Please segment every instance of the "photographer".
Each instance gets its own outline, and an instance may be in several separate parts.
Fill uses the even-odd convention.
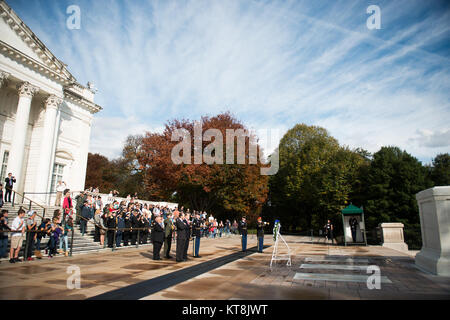
[[[16,183],[16,180],[14,176],[12,176],[12,173],[8,173],[8,177],[5,178],[5,201],[3,202],[11,202],[11,196],[14,183]]]

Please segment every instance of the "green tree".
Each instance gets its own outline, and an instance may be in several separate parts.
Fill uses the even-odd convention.
[[[366,227],[367,231],[376,228],[380,222],[400,222],[404,224],[405,240],[411,248],[420,248],[421,244],[420,223],[418,208],[415,197],[416,193],[429,187],[430,186],[426,179],[427,171],[418,160],[406,152],[399,149],[398,147],[383,147],[377,152],[374,155],[367,174],[364,178],[364,182],[367,186],[365,206]]]
[[[450,185],[450,156],[448,152],[444,154],[439,154],[434,158],[432,162],[432,166],[430,169],[430,178],[435,186],[446,186]]]
[[[269,195],[270,205],[269,213],[283,219],[285,225],[293,227],[301,231],[306,231],[312,228],[316,230],[322,228],[328,218],[333,220],[338,232],[340,227],[340,210],[351,201],[352,187],[361,184],[358,179],[360,167],[367,161],[360,153],[353,151],[346,147],[341,147],[336,139],[330,136],[326,129],[315,126],[308,126],[304,124],[298,124],[284,135],[280,142],[279,150],[280,168],[277,174],[270,178],[270,191]]]

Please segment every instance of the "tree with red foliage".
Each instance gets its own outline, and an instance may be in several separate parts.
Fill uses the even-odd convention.
[[[225,162],[227,149],[226,143],[227,129],[237,130],[246,128],[229,113],[224,113],[213,117],[201,117],[201,139],[195,136],[196,122],[188,120],[174,120],[167,123],[163,133],[147,133],[142,140],[142,144],[137,157],[143,176],[146,192],[155,199],[166,200],[174,197],[179,203],[188,207],[192,210],[201,210],[212,211],[217,216],[236,216],[244,214],[251,219],[256,217],[260,212],[262,205],[266,200],[268,191],[267,183],[268,177],[260,174],[261,161],[250,161],[250,145],[259,150],[255,137],[249,134],[245,139],[245,151],[244,163],[237,162],[237,152],[234,152],[234,161]],[[182,156],[186,161],[182,163],[174,163],[173,153],[180,141],[173,138],[174,134],[184,128],[184,138],[189,144],[189,150],[183,149]],[[207,138],[210,129],[214,129],[222,134],[222,140],[212,134]],[[232,145],[237,151],[238,139],[234,138]],[[200,159],[196,156],[196,152],[201,152]],[[221,151],[223,162],[219,161]]]

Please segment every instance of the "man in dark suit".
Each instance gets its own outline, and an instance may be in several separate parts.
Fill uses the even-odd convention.
[[[171,258],[170,253],[172,238],[174,226],[172,219],[172,213],[168,212],[167,217],[164,221],[165,238],[164,245],[164,257],[167,258]]]
[[[12,176],[12,173],[8,173],[8,177],[5,178],[5,202],[11,202],[11,196],[14,182],[15,184],[16,182],[16,180],[14,176]]]
[[[165,232],[164,231],[164,225],[162,221],[162,216],[160,215],[155,218],[155,220],[152,226],[151,238],[153,245],[153,260],[162,260],[160,257],[160,252],[164,239]]]
[[[187,241],[186,236],[187,235],[186,230],[190,228],[188,227],[180,216],[178,211],[175,211],[174,214],[175,221],[175,225],[177,230],[177,234],[176,239],[177,237],[176,256],[176,261],[179,262],[185,261],[183,259],[183,257],[185,246],[185,242]]]
[[[187,258],[187,254],[190,240],[191,236],[191,227],[190,215],[189,213],[185,213],[184,216],[183,222],[187,225],[186,234],[186,240],[183,255],[183,260],[185,261],[189,260]]]
[[[135,229],[140,227],[139,215],[138,217],[139,211],[137,210],[133,210],[132,213],[130,220],[131,220],[131,226],[133,229],[131,232],[131,245],[136,245],[137,240],[138,236],[138,230]]]

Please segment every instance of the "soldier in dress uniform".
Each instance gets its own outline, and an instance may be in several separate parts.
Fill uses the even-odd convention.
[[[349,222],[351,229],[352,236],[353,242],[356,242],[356,233],[358,224],[358,220],[354,217],[353,217],[351,218],[350,218]]]
[[[264,226],[268,224],[267,222],[263,222],[261,217],[258,217],[257,222],[257,234],[258,248],[258,252],[262,253],[263,251],[264,232]]]
[[[238,225],[239,232],[241,235],[242,252],[246,252],[247,246],[247,225],[246,218],[245,215],[239,223],[239,227]]]
[[[153,260],[162,260],[160,257],[160,251],[164,241],[164,236],[165,234],[164,229],[164,225],[162,221],[162,215],[158,215],[153,222],[152,227],[151,238],[153,245]]]
[[[196,211],[196,214],[192,224],[192,232],[194,239],[194,258],[200,258],[199,253],[200,242],[202,226],[202,221],[200,217],[200,213]]]
[[[174,215],[176,230],[177,234],[176,239],[177,244],[176,249],[176,261],[179,262],[185,261],[183,259],[183,257],[185,246],[185,242],[188,241],[186,235],[187,235],[186,230],[186,229],[190,229],[188,227],[183,220],[179,212],[175,210]]]
[[[331,240],[332,245],[334,241],[333,233],[333,229],[334,229],[333,225],[330,220],[327,220],[327,223],[324,228],[326,228],[325,229],[327,240]]]
[[[173,235],[174,225],[172,218],[172,213],[169,211],[165,220],[164,221],[165,236],[164,247],[164,257],[167,258],[172,258],[170,255],[171,244]]]

